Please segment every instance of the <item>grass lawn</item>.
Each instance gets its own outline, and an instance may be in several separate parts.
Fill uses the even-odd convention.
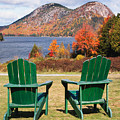
[[[64,88],[61,83],[61,79],[69,79],[75,81],[79,81],[81,77],[77,76],[72,76],[74,77],[68,76],[63,76],[65,77],[59,76],[47,76],[49,77],[44,76],[40,77],[39,75],[38,79],[38,83],[41,83],[50,80],[54,81],[53,82],[53,84],[49,92],[49,103],[48,114],[46,117],[44,113],[45,107],[44,108],[41,115],[39,119],[46,120],[77,120],[79,119],[76,115],[73,109],[69,103],[68,105],[68,114],[65,114],[64,111]],[[83,117],[84,115],[84,120],[120,120],[120,74],[109,74],[109,79],[113,80],[113,81],[109,86],[109,107],[111,108],[113,116],[112,118],[109,118],[105,113],[102,108],[98,105],[98,110],[99,110],[96,114],[93,110],[93,105],[85,106],[83,106],[83,110],[84,112]],[[7,88],[4,88],[3,85],[7,83],[8,83],[8,77],[6,76],[0,76],[0,109],[1,107],[0,114],[0,120],[2,120],[4,115],[7,110]],[[25,109],[19,109],[18,117],[16,118],[15,114],[12,114],[12,117],[9,119],[12,120],[33,120],[33,113],[34,109],[27,108],[29,109],[23,108]],[[76,85],[69,85],[69,89],[78,89],[78,86]],[[44,91],[45,89],[45,87],[41,87],[40,89],[39,87],[39,91]]]

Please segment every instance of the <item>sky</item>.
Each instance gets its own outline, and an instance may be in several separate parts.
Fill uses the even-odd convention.
[[[95,1],[101,2],[102,3],[109,7],[116,16],[118,12],[119,14],[120,12],[120,0],[0,0],[0,26],[8,25],[25,16],[30,13],[37,8],[40,7],[45,4],[52,3],[58,3],[67,7],[71,9],[74,9],[88,2]]]

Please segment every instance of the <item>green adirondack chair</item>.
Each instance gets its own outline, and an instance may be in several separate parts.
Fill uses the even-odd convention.
[[[35,64],[22,59],[19,59],[12,62],[7,65],[9,81],[9,83],[3,86],[8,88],[8,106],[7,111],[4,116],[4,120],[8,120],[12,112],[18,113],[18,108],[34,108],[34,120],[36,120],[38,119],[43,107],[46,101],[46,106],[45,113],[47,116],[48,112],[48,96],[49,88],[51,87],[52,83],[52,81],[48,81],[44,83],[40,84],[37,84],[36,71],[36,66]],[[38,87],[44,86],[45,84],[46,88],[46,92],[40,93],[38,93]],[[11,97],[12,100],[10,100],[10,95]],[[10,93],[11,90],[11,95]]]
[[[94,108],[96,108],[97,104],[101,104],[100,105],[108,115],[110,117],[112,117],[112,112],[110,108],[108,106],[108,85],[112,80],[107,79],[108,74],[110,67],[111,62],[110,60],[105,58],[100,55],[97,55],[99,56],[93,58],[89,60],[86,60],[83,64],[82,72],[81,76],[81,80],[78,82],[71,81],[67,79],[60,80],[65,88],[65,112],[67,115],[68,111],[68,101],[69,101],[71,105],[74,109],[76,113],[79,118],[83,119],[82,105],[93,104],[94,104]],[[68,90],[68,84],[72,84],[79,85],[79,90]],[[106,99],[102,98],[105,86],[106,86]],[[77,106],[80,105],[80,108]]]

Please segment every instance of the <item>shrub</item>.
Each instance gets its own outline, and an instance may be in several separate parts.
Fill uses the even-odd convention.
[[[42,53],[42,48],[37,46],[35,43],[30,53],[29,54],[29,58],[38,57],[42,57],[43,56]]]
[[[82,55],[77,55],[76,60],[80,60],[84,58],[84,56]]]

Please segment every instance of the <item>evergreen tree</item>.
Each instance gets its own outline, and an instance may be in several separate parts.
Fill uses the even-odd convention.
[[[116,53],[117,55],[120,54],[120,19],[118,15],[117,17],[117,21],[113,28],[112,32],[110,33],[111,39],[111,44],[112,48]]]
[[[117,56],[119,55],[120,47],[119,48],[120,44],[120,31],[119,33],[120,29],[120,21],[119,23],[120,19],[119,14],[116,16],[114,16],[110,18],[105,22],[104,22],[99,34],[99,38],[100,42],[99,51],[98,50],[99,54],[100,54],[104,56],[110,57],[111,56]]]
[[[38,57],[42,56],[42,47],[38,47],[35,43],[30,53],[29,59],[30,58],[34,57]]]

